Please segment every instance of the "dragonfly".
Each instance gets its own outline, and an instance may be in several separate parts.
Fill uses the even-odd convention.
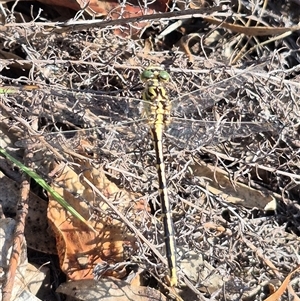
[[[178,98],[169,93],[169,87],[171,79],[169,73],[159,66],[149,66],[141,73],[140,77],[144,85],[141,99],[115,96],[109,96],[105,94],[90,92],[90,97],[83,92],[65,91],[50,91],[59,98],[65,97],[67,107],[73,107],[67,112],[73,119],[72,123],[76,124],[79,120],[92,120],[87,128],[78,130],[92,133],[96,132],[99,142],[99,150],[112,150],[117,154],[125,151],[124,146],[128,145],[127,141],[132,142],[138,136],[142,141],[150,131],[155,152],[158,183],[158,191],[164,228],[164,236],[170,281],[170,286],[177,286],[178,282],[177,273],[176,245],[175,232],[172,216],[172,208],[169,196],[163,148],[164,144],[181,149],[192,151],[197,151],[203,146],[211,143],[216,144],[234,137],[243,137],[256,132],[271,131],[272,127],[265,122],[240,121],[236,122],[238,118],[230,111],[223,116],[219,116],[218,120],[203,120],[208,117],[212,118],[213,112],[206,112],[204,108],[215,105],[219,100],[224,99],[224,95],[231,92],[244,83],[245,79],[241,76],[230,81],[219,82],[210,90],[196,89]],[[59,133],[56,120],[53,124],[55,130],[51,135]],[[56,119],[61,118],[62,113],[51,112]],[[28,86],[25,90],[38,90],[37,86]],[[13,88],[3,89],[4,93],[13,93]],[[74,129],[67,131],[61,131],[59,134],[73,133]],[[220,94],[215,93],[219,88]],[[239,116],[244,115],[241,111]]]
[[[167,183],[165,172],[165,168],[163,152],[163,143],[162,145],[164,127],[168,126],[171,121],[171,103],[164,85],[169,79],[169,74],[165,71],[156,67],[150,67],[141,74],[141,79],[145,84],[145,88],[142,95],[145,102],[144,111],[147,116],[155,150],[156,156],[156,163],[159,186],[159,195],[163,219],[164,229],[164,235],[168,264],[170,275],[170,286],[177,286],[176,258],[176,249],[175,234],[171,211],[171,207],[168,196]]]
[[[164,229],[164,236],[168,266],[170,277],[169,282],[170,286],[177,286],[178,282],[177,275],[176,244],[175,233],[172,215],[172,210],[168,194],[166,174],[163,150],[163,140],[164,132],[166,131],[170,137],[180,137],[177,131],[181,130],[181,138],[183,133],[182,120],[171,117],[172,105],[166,87],[171,75],[162,68],[154,66],[150,66],[141,73],[141,80],[146,84],[142,94],[142,98],[144,102],[144,114],[147,120],[153,141],[156,157],[156,164],[159,187],[159,196],[161,207]],[[199,147],[203,138],[204,133],[202,132],[200,127],[193,131],[193,140],[194,142],[193,147]],[[189,143],[185,136],[183,140],[186,148]],[[172,122],[176,123],[177,127],[171,126]],[[189,129],[192,125],[192,121],[189,120],[190,123],[188,127]]]

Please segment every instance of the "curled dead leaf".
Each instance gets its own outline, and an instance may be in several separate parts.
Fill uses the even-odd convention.
[[[108,206],[106,202],[97,197],[93,191],[82,179],[83,176],[88,179],[108,198],[114,200],[121,200],[118,205],[120,210],[133,217],[139,210],[145,210],[145,206],[139,203],[132,202],[137,196],[119,189],[114,183],[110,182],[102,172],[92,167],[88,162],[82,160],[77,162],[81,165],[80,170],[85,170],[80,176],[68,166],[64,166],[56,180],[57,185],[53,187],[59,194],[87,220],[96,231],[94,232],[80,221],[71,215],[54,200],[50,198],[48,210],[48,217],[51,226],[56,235],[57,245],[61,268],[66,274],[68,278],[73,280],[93,278],[93,269],[96,264],[100,264],[104,262],[113,263],[119,262],[124,260],[124,248],[136,249],[135,241],[136,239],[123,223],[116,217],[111,216],[108,212]],[[110,271],[104,275],[112,275],[119,278],[125,277],[117,272]],[[93,214],[93,219],[91,219],[91,208],[97,209]],[[52,168],[56,169],[55,164]]]

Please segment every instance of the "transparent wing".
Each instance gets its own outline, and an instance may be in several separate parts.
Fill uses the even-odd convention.
[[[165,132],[170,143],[185,149],[195,149],[204,145],[215,144],[223,141],[240,137],[246,137],[253,133],[276,130],[266,121],[267,117],[255,98],[252,102],[248,97],[238,97],[235,92],[249,80],[242,74],[237,77],[231,77],[204,88],[193,87],[195,91],[182,95],[173,101],[172,122]]]
[[[254,133],[268,131],[272,131],[273,129],[270,125],[261,123],[247,122],[229,122],[220,120],[219,122],[211,121],[181,120],[178,118],[172,121],[172,124],[165,130],[165,134],[168,140],[168,144],[171,144],[175,146],[189,150],[194,150],[204,145],[217,144],[221,142],[239,137],[246,137]]]
[[[53,123],[47,122],[47,131],[55,132],[70,129],[72,132],[78,130],[87,134],[96,134],[101,141],[100,147],[116,149],[118,143],[122,146],[126,141],[130,143],[135,140],[143,141],[149,134],[147,121],[143,116],[143,101],[136,97],[136,91],[130,96],[120,96],[121,91],[106,93],[86,90],[81,92],[62,89],[61,90],[48,88],[40,91],[35,88],[28,99],[34,102],[41,102],[43,109],[42,114],[46,116],[52,116]],[[270,130],[271,126],[266,126],[266,122],[260,123],[254,117],[261,113],[256,109],[251,109],[249,104],[242,101],[235,94],[232,98],[231,94],[248,80],[242,76],[222,80],[207,87],[191,86],[191,92],[179,96],[169,87],[169,94],[172,101],[172,121],[169,127],[165,129],[166,136],[171,143],[181,148],[194,149],[200,146],[227,140],[233,137],[245,136],[256,132]],[[27,89],[21,93],[29,93]],[[41,110],[36,113],[41,114]]]
[[[173,110],[175,115],[183,115],[188,116],[196,113],[201,117],[202,110],[214,106],[219,100],[225,99],[231,93],[242,86],[247,80],[247,78],[241,75],[239,77],[235,76],[212,84],[207,87],[203,87],[199,88],[198,87],[194,87],[192,92],[189,92],[178,97],[173,101]]]

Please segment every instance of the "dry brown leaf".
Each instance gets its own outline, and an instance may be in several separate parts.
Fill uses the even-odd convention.
[[[29,247],[38,251],[50,254],[57,254],[56,248],[54,234],[48,231],[48,224],[46,216],[47,208],[47,202],[36,195],[30,191],[29,196],[30,201],[29,202],[28,214],[26,217],[25,236],[28,247]],[[15,212],[19,196],[18,183],[12,179],[6,176],[0,171],[0,182],[1,200],[2,206],[5,212],[12,215],[17,214]]]
[[[150,287],[132,286],[125,282],[117,279],[110,278],[106,279],[101,279],[98,281],[91,280],[73,281],[66,283],[62,284],[57,290],[57,292],[61,293],[78,298],[82,300],[91,301],[130,301],[128,300],[137,301],[167,301],[166,297],[164,296],[158,291]]]
[[[203,224],[203,227],[209,229],[215,230],[221,233],[224,233],[228,230],[224,227],[216,224],[217,223],[211,222],[207,222]]]
[[[89,8],[93,10],[96,14],[101,15],[111,15],[112,19],[116,19],[122,16],[122,18],[141,16],[145,13],[146,14],[151,14],[155,12],[166,12],[168,8],[167,5],[169,1],[167,0],[158,0],[153,2],[149,5],[147,10],[143,11],[141,10],[141,6],[139,1],[134,0],[126,1],[126,5],[121,8],[119,1],[112,0],[106,1],[92,0],[89,4]],[[121,11],[125,13],[123,15]],[[78,1],[80,4],[80,0]]]
[[[59,255],[61,268],[66,274],[69,279],[73,280],[93,278],[92,272],[95,265],[104,261],[109,263],[113,263],[123,261],[123,247],[127,245],[134,249],[135,247],[135,237],[128,231],[126,226],[121,222],[106,214],[108,206],[104,201],[98,199],[90,187],[86,184],[81,182],[81,178],[72,170],[66,165],[56,180],[61,187],[54,186],[53,188],[73,207],[87,220],[91,217],[87,202],[98,208],[99,212],[96,221],[89,222],[98,233],[93,232],[77,219],[71,215],[54,200],[50,198],[48,210],[48,216],[49,220],[57,239],[57,247]],[[136,196],[129,194],[125,191],[119,190],[116,185],[107,180],[104,173],[94,168],[89,164],[85,162],[80,162],[83,176],[87,178],[108,198],[120,198],[122,201],[119,206],[120,210],[135,214],[136,210],[145,210],[144,204],[132,204],[131,202]],[[117,277],[123,277],[126,275],[112,272],[108,274]],[[80,195],[83,199],[77,198],[73,195]]]
[[[39,2],[50,5],[55,5],[69,8],[77,11],[83,9],[89,14],[94,17],[104,16],[108,16],[111,20],[129,18],[142,16],[146,15],[150,15],[159,12],[165,12],[168,10],[168,6],[169,0],[157,0],[148,5],[146,9],[142,7],[141,3],[139,1],[135,0],[126,1],[125,5],[120,5],[120,2],[116,0],[109,0],[105,1],[93,0],[88,1],[80,0],[67,0],[63,1],[59,0],[39,0]],[[115,33],[121,36],[125,37],[129,35],[134,36],[138,34],[140,30],[144,29],[150,22],[135,22],[130,25],[123,25],[122,28],[115,29]]]
[[[277,301],[282,295],[286,289],[289,284],[289,282],[294,273],[300,271],[300,266],[298,266],[295,270],[290,273],[285,279],[282,284],[277,291],[266,299],[264,300],[267,301]]]
[[[225,21],[218,19],[214,17],[204,17],[205,21],[212,24],[231,30],[232,32],[244,34],[248,36],[258,36],[277,35],[282,34],[284,33],[296,31],[300,29],[299,25],[288,27],[277,27],[255,26],[250,26],[250,27],[234,24],[229,23]]]
[[[265,195],[260,191],[253,189],[246,185],[241,183],[237,183],[233,186],[231,181],[223,170],[214,166],[206,164],[203,162],[199,162],[193,167],[193,171],[195,176],[204,177],[210,179],[206,187],[212,194],[220,196],[227,202],[239,205],[249,208],[253,208],[255,207],[264,210],[276,210],[276,203],[273,197],[269,195]]]

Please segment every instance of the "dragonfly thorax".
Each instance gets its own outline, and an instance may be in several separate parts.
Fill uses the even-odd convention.
[[[148,121],[149,125],[152,127],[159,124],[165,126],[169,126],[171,119],[170,115],[171,109],[171,103],[168,96],[165,88],[159,80],[155,79],[151,79],[147,81],[146,86],[143,93],[144,107],[144,112]]]

